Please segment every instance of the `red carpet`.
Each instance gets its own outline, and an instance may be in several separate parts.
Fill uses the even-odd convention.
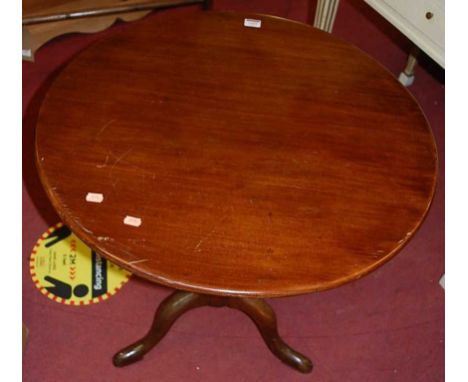
[[[23,88],[24,136],[23,161],[23,321],[31,329],[23,360],[23,379],[30,382],[68,381],[72,382],[109,381],[326,381],[340,382],[444,381],[444,291],[437,283],[444,270],[444,73],[426,58],[417,69],[415,83],[409,90],[420,103],[433,129],[438,145],[440,164],[439,184],[432,208],[420,231],[397,257],[367,277],[334,290],[297,297],[270,300],[277,313],[280,331],[286,341],[311,358],[315,366],[313,374],[303,375],[283,365],[267,350],[254,326],[247,317],[234,310],[205,308],[190,312],[181,318],[162,342],[140,362],[123,369],[113,368],[110,357],[118,350],[144,335],[150,324],[157,305],[171,291],[133,277],[118,294],[107,301],[92,306],[76,307],[61,305],[44,297],[34,288],[27,266],[28,257],[37,238],[58,220],[43,192],[36,175],[33,158],[34,119],[41,96],[41,89],[57,68],[86,46],[119,28],[128,28],[133,24],[119,24],[107,31],[93,35],[76,35],[62,36],[49,43],[38,52],[35,63],[23,63]],[[405,65],[408,41],[373,11],[359,1],[342,0],[333,33],[366,51],[396,75]],[[308,11],[307,0],[297,0],[216,0],[214,9],[223,10],[230,9],[272,14],[306,22]],[[156,23],[169,12],[200,12],[196,6],[150,14]]]

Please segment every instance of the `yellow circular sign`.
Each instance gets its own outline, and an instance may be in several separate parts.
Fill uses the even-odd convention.
[[[117,292],[128,280],[131,273],[113,264],[96,253],[73,234],[64,224],[58,223],[55,227],[51,227],[41,236],[34,247],[30,259],[30,270],[32,278],[37,288],[45,295],[55,301],[69,305],[85,305],[105,300]]]

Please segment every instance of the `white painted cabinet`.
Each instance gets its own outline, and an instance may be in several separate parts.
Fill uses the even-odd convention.
[[[437,63],[445,69],[445,0],[363,0],[399,30],[421,50],[423,51]],[[314,22],[315,27],[331,32],[339,4],[339,0],[318,0]],[[414,67],[417,62],[415,57],[412,53],[408,60],[406,67],[400,75],[399,79],[404,85],[408,86],[413,82],[414,76]]]
[[[445,0],[363,0],[397,28],[417,46],[441,66],[445,67]]]

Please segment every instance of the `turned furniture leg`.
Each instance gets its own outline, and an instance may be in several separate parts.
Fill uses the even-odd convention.
[[[419,47],[418,49],[415,45],[409,55],[406,65],[404,69],[400,74],[398,79],[400,83],[401,83],[406,87],[410,86],[414,81],[414,70],[417,64],[417,56],[419,52]]]
[[[145,337],[121,350],[113,358],[113,362],[115,366],[122,367],[139,360],[156,345],[157,345],[169,330],[172,325],[182,314],[191,309],[208,304],[205,296],[187,292],[177,291],[163,301],[156,312],[151,328]]]
[[[323,30],[327,32],[331,32],[334,24],[339,3],[339,0],[318,0],[317,2],[313,26],[319,29]],[[309,12],[310,15],[310,9]]]
[[[235,298],[204,295],[187,292],[177,291],[172,294],[161,303],[155,315],[152,326],[147,334],[140,340],[118,352],[113,359],[114,366],[125,366],[139,360],[156,345],[161,341],[172,325],[182,314],[191,309],[203,306],[228,307],[240,310],[252,319],[260,332],[266,344],[275,356],[288,365],[306,374],[312,370],[312,363],[308,358],[290,348],[280,337],[277,330],[276,316],[272,308],[264,300],[247,298]]]

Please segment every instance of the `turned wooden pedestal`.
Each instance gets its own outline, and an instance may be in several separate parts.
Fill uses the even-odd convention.
[[[125,366],[139,360],[162,340],[176,320],[187,311],[196,308],[205,306],[220,307],[228,307],[240,310],[248,316],[254,322],[266,344],[273,354],[286,364],[304,373],[312,371],[312,363],[308,358],[294,350],[285,343],[278,334],[276,318],[274,311],[265,301],[261,299],[226,297],[214,296],[180,291],[176,291],[163,301],[156,312],[153,323],[148,333],[140,340],[118,352],[113,359],[114,366]]]

